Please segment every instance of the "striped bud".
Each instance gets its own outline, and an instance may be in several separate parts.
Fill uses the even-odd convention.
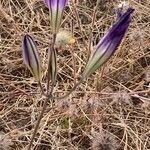
[[[49,52],[48,57],[49,55],[48,62],[48,78],[49,76],[53,84],[54,83],[55,83],[57,72],[57,57],[56,50],[52,49],[54,50],[49,49]]]
[[[61,24],[62,16],[64,9],[65,5],[66,7],[67,0],[44,0],[46,5],[49,9],[50,10],[51,24],[52,28],[52,32],[55,34],[57,33]]]
[[[41,79],[41,66],[39,56],[37,49],[36,44],[33,39],[30,35],[26,34],[23,39],[23,44],[22,42],[23,48],[23,60],[27,67],[28,67],[32,74],[35,78],[36,80],[40,81]]]

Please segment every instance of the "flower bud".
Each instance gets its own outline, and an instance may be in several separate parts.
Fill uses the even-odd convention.
[[[36,80],[40,81],[41,79],[41,66],[39,56],[37,49],[36,44],[30,35],[26,34],[23,39],[23,44],[22,42],[23,48],[23,60],[27,67],[28,67],[32,74],[36,79]]]
[[[55,35],[58,31],[61,23],[63,11],[64,11],[64,7],[66,6],[67,0],[45,0],[45,4],[46,4],[50,11],[51,22],[52,30],[52,31]]]
[[[48,57],[49,55],[48,62],[48,75],[50,78],[53,84],[54,83],[55,83],[56,78],[57,74],[57,57],[56,50],[53,49],[49,49]]]
[[[116,49],[117,49],[121,42],[124,36],[131,21],[131,16],[129,16],[133,13],[134,9],[130,8],[129,7],[127,11],[123,13],[124,12],[119,12],[120,14],[118,16],[117,22],[115,23],[99,42],[97,46],[95,51],[90,58],[86,66],[85,70],[83,74],[83,78],[85,78],[92,74],[94,72],[103,64],[113,55]]]

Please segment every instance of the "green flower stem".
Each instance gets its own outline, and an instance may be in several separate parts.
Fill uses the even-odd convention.
[[[39,116],[36,124],[32,135],[31,140],[30,142],[27,150],[31,150],[31,148],[32,144],[37,132],[42,118],[44,113],[47,106],[47,103],[50,99],[50,97],[47,97],[44,102],[42,110]]]

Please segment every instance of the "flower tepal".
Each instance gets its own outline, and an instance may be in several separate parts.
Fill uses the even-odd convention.
[[[23,39],[23,44],[22,42],[23,48],[23,58],[24,62],[31,72],[34,77],[39,81],[41,80],[41,66],[39,56],[36,45],[33,39],[30,35],[26,34]]]
[[[55,35],[58,31],[61,23],[63,11],[64,11],[64,7],[66,6],[67,0],[45,0],[45,4],[46,4],[50,11],[51,23],[53,33],[55,33]]]
[[[118,19],[117,20],[117,21],[109,30],[99,42],[96,47],[96,49],[94,53],[93,53],[86,66],[85,70],[83,74],[84,79],[85,78],[92,74],[94,72],[104,63],[110,58],[118,47],[122,40],[129,25],[131,21],[131,14],[133,13],[134,9],[130,8],[127,8],[129,9],[125,12],[119,12],[120,14]]]

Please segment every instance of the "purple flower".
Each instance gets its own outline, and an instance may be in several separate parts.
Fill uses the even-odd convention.
[[[44,0],[45,2],[45,3],[49,9],[50,10],[51,24],[53,33],[57,34],[56,33],[58,32],[61,22],[62,16],[64,9],[65,5],[66,7],[67,0]]]
[[[131,21],[131,16],[129,16],[133,13],[134,9],[130,8],[127,8],[129,9],[125,12],[119,12],[118,18],[117,21],[109,30],[99,42],[96,47],[96,49],[95,51],[89,60],[85,69],[83,76],[85,78],[92,74],[96,70],[111,57],[120,44],[126,32]]]
[[[23,44],[22,42],[23,50],[23,58],[24,62],[27,66],[31,72],[34,77],[39,81],[41,80],[41,66],[39,56],[36,45],[34,41],[30,35],[26,34],[23,39]]]

